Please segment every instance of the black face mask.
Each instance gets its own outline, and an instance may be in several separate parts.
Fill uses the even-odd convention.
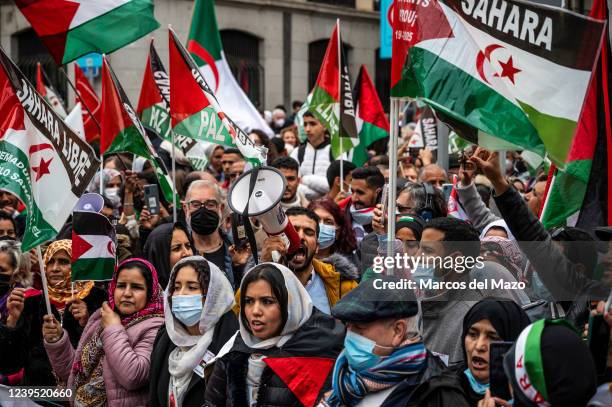
[[[0,274],[0,296],[5,295],[10,289],[10,284],[11,276],[9,275],[4,274]]]
[[[208,209],[204,207],[202,207],[194,212],[191,216],[190,224],[193,231],[199,235],[210,235],[218,229],[219,225],[220,218],[217,212]]]

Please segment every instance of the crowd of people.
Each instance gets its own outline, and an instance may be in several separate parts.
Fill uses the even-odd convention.
[[[291,255],[283,237],[267,235],[257,217],[241,220],[229,209],[228,194],[236,180],[251,167],[237,149],[211,144],[207,149],[207,171],[194,171],[186,160],[176,162],[176,189],[180,196],[177,222],[172,221],[172,204],[160,195],[161,210],[156,214],[146,206],[144,186],[158,183],[152,165],[129,154],[108,156],[89,189],[93,192],[103,191],[103,213],[116,228],[118,265],[110,282],[71,281],[72,228],[69,220],[56,239],[44,247],[43,265],[52,313],[48,314],[36,251],[22,252],[20,242],[26,219],[17,197],[0,191],[0,384],[8,387],[51,386],[71,390],[70,403],[76,406],[454,406],[578,407],[612,405],[612,349],[609,345],[612,313],[608,299],[612,277],[612,227],[587,230],[569,226],[547,231],[538,219],[546,184],[546,171],[528,171],[518,152],[509,152],[502,171],[499,154],[470,146],[450,161],[449,169],[437,165],[433,151],[408,148],[409,133],[401,140],[399,168],[389,168],[386,139],[369,146],[370,160],[360,168],[347,160],[333,159],[327,130],[310,111],[303,114],[303,142],[294,123],[299,101],[290,117],[278,106],[268,118],[276,137],[254,130],[250,135],[255,144],[268,148],[268,165],[281,172],[287,183],[280,203],[300,238],[300,248]],[[456,260],[451,264],[375,267],[391,246],[394,254]],[[382,199],[390,176],[397,176],[396,219],[388,219]],[[450,212],[445,187],[453,183],[462,217]],[[237,235],[236,223],[250,222],[255,236],[254,242]],[[463,267],[458,258],[482,258],[481,267]],[[151,140],[165,161],[171,156],[159,141]],[[478,282],[477,288],[451,289],[452,284]],[[387,241],[387,226],[394,221],[396,240]],[[505,375],[505,393],[490,373]],[[499,343],[507,344],[501,358],[493,358]],[[407,280],[420,284],[415,290],[404,287]],[[486,285],[492,280],[504,283],[499,286]],[[68,401],[47,401],[50,406]]]

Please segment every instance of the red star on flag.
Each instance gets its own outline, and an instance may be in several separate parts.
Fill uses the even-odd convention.
[[[48,174],[50,174],[49,168],[53,158],[51,158],[47,161],[44,160],[42,157],[38,167],[31,167],[32,169],[36,174],[36,176],[35,181],[39,181],[42,176]]]
[[[514,84],[515,84],[514,77],[514,75],[522,71],[513,65],[513,60],[511,55],[506,63],[499,61],[500,66],[502,67],[502,71],[500,75],[498,76],[503,77],[508,77],[510,81]]]

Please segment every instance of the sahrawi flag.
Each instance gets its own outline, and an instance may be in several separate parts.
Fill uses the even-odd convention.
[[[610,45],[607,40],[603,42],[599,62],[588,92],[583,111],[579,121],[577,134],[573,141],[565,171],[551,168],[547,192],[541,215],[541,220],[545,227],[564,226],[576,226],[590,231],[594,227],[612,224],[612,129],[610,114],[610,97],[612,90],[609,78]],[[596,0],[591,10],[591,17],[605,19],[608,15],[605,0]]]
[[[0,140],[0,189],[11,192],[25,204],[27,211],[26,227],[21,250],[26,251],[46,241],[54,239],[68,217],[79,198],[86,189],[100,164],[90,146],[65,125],[59,116],[27,80],[0,47]]]
[[[63,103],[56,91],[51,84],[46,81],[46,76],[40,63],[37,63],[36,80],[36,88],[40,95],[44,97],[45,99],[62,118],[66,117],[67,113],[63,105]]]
[[[172,130],[170,124],[170,113],[169,109],[170,97],[170,82],[169,77],[151,41],[149,55],[145,69],[137,110],[139,116],[144,126],[152,130],[162,139],[172,143]],[[207,162],[202,143],[179,134],[175,134],[174,141],[174,146],[180,150],[195,170],[204,170]]]
[[[102,77],[102,128],[100,148],[101,154],[110,153],[128,152],[147,159],[155,169],[162,192],[168,203],[173,202],[173,190],[171,181],[163,163],[156,153],[146,135],[144,127],[138,118],[107,60],[103,56]]]
[[[273,137],[273,132],[240,87],[232,73],[224,53],[220,34],[218,29],[213,0],[196,0],[187,45],[188,50],[199,68],[207,83],[211,85],[220,104],[229,115],[235,118],[237,126],[248,131],[258,128]]]
[[[364,165],[368,159],[367,148],[373,143],[378,140],[389,137],[389,124],[378,95],[374,85],[366,69],[365,65],[362,65],[356,81],[354,94],[356,102],[357,119],[357,125],[359,137],[359,144],[353,148],[352,162],[359,167]]]
[[[546,151],[551,160],[561,167],[565,165],[603,34],[604,22],[584,17],[564,10],[517,0],[429,0],[416,2],[408,1],[395,2],[391,96],[420,98],[452,121],[470,127],[473,140],[483,135],[491,135],[501,141],[533,151],[543,156]]]
[[[114,228],[108,219],[100,213],[84,211],[74,211],[72,221],[72,258],[71,277],[72,281],[87,280],[102,281],[111,279],[116,266],[116,234]]]
[[[339,157],[359,143],[355,115],[355,110],[347,61],[343,52],[340,34],[339,20],[338,19],[331,35],[312,95],[309,109],[326,128],[330,132],[332,153],[334,157]]]
[[[250,138],[225,114],[212,91],[187,51],[180,42],[173,30],[169,29],[170,88],[171,97],[170,107],[172,127],[176,134],[199,140],[238,148],[245,159],[255,164],[266,164],[267,149],[256,146]]]
[[[76,103],[81,103],[83,108],[82,108],[85,136],[88,142],[91,142],[99,139],[101,130],[101,102],[99,98],[80,67],[75,62],[74,66],[75,76],[75,83],[78,94],[76,97]]]
[[[63,65],[91,52],[110,53],[136,40],[158,28],[159,24],[154,17],[154,8],[152,0],[93,0],[88,1],[78,0],[15,0],[16,4],[46,46],[58,65]]]

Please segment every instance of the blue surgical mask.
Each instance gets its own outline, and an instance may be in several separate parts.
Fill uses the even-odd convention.
[[[175,317],[186,326],[194,326],[199,322],[203,307],[203,301],[202,303],[203,295],[201,294],[196,294],[194,295],[178,295],[172,297],[172,312]]]
[[[320,229],[318,238],[319,248],[324,249],[329,247],[335,242],[336,236],[336,228],[332,226],[321,223],[319,225]]]
[[[425,267],[421,265],[418,265],[412,274],[412,279],[417,283],[417,287],[421,288],[420,287],[420,281],[430,280],[433,279],[435,280],[434,276],[435,272],[435,267],[431,266],[429,267]]]
[[[350,213],[353,220],[360,225],[364,226],[370,224],[371,224],[373,216],[373,208],[369,208],[357,209],[352,204],[350,207]]]
[[[489,383],[483,384],[477,381],[477,380],[473,375],[469,368],[465,369],[464,373],[468,380],[473,391],[480,395],[484,395],[487,389],[489,389],[490,385]]]
[[[380,361],[381,357],[373,353],[374,348],[377,346],[376,342],[371,340],[352,331],[348,330],[344,341],[345,349],[344,351],[349,365],[354,371],[358,373],[373,367]],[[380,348],[389,348],[382,346],[378,345]]]

